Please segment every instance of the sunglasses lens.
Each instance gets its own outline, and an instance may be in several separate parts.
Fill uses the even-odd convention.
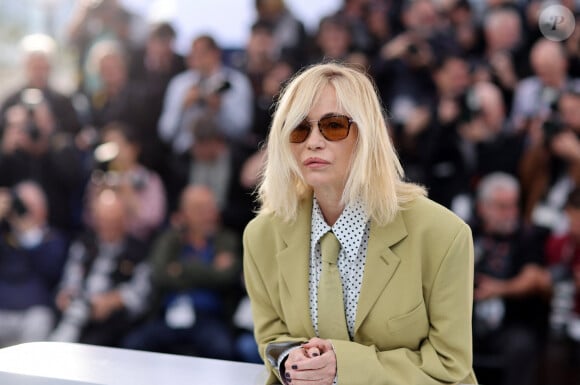
[[[344,116],[330,116],[320,119],[318,122],[318,126],[325,139],[331,141],[336,141],[344,139],[349,135],[350,121],[348,117]],[[290,143],[303,143],[308,137],[312,128],[308,122],[309,121],[304,121],[295,128],[290,134]]]
[[[300,143],[305,141],[308,136],[310,132],[310,126],[308,123],[304,122],[300,124],[290,133],[290,142],[293,143]]]
[[[349,119],[345,116],[335,116],[331,117],[325,117],[319,121],[319,127],[324,136],[327,140],[334,141],[341,140],[347,137],[349,132]]]

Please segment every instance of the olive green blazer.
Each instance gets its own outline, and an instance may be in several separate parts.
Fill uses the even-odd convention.
[[[365,269],[357,311],[353,341],[332,340],[337,359],[337,376],[339,384],[358,385],[420,385],[462,383],[477,384],[472,368],[472,346],[471,323],[473,287],[473,244],[470,228],[450,211],[422,196],[399,212],[390,224],[382,227],[371,221]],[[267,383],[273,383],[281,380],[265,358],[265,348],[269,342],[304,341],[315,336],[309,310],[309,292],[308,285],[312,199],[307,199],[301,205],[295,222],[287,223],[272,215],[260,214],[249,223],[244,232],[244,278],[251,302],[255,326],[254,332],[263,358],[271,374]]]

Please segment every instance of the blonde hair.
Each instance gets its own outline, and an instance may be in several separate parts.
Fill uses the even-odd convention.
[[[267,143],[266,161],[258,191],[261,213],[272,213],[286,221],[292,221],[296,218],[299,201],[311,195],[311,189],[303,179],[298,164],[291,153],[289,137],[292,130],[305,118],[325,87],[330,84],[336,92],[339,106],[353,119],[358,129],[358,137],[341,202],[346,205],[355,201],[362,201],[368,216],[380,224],[386,224],[392,221],[399,210],[407,203],[419,196],[425,195],[425,190],[420,186],[402,181],[404,173],[388,133],[383,111],[374,84],[368,76],[353,67],[334,63],[314,65],[297,74],[282,92],[274,116]]]

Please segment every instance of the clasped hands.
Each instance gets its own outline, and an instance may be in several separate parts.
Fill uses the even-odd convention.
[[[285,362],[285,371],[284,375],[286,384],[319,384],[324,385],[333,383],[336,373],[336,356],[330,341],[319,338],[313,338],[301,345],[301,348],[295,349],[290,352]]]

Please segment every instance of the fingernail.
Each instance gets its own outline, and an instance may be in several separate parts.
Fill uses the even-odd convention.
[[[295,370],[298,369],[297,364],[296,366],[295,364],[290,367]]]

